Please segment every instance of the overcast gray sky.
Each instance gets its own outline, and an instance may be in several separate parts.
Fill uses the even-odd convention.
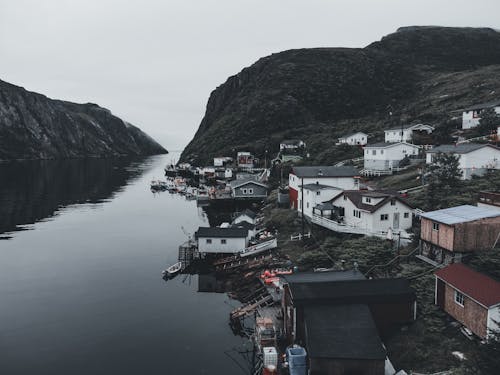
[[[318,47],[362,47],[405,25],[431,25],[489,27],[500,28],[500,1],[494,0],[251,0],[0,0],[0,79],[13,83],[54,98],[80,102],[93,102],[108,108],[115,114],[141,128],[170,150],[183,148],[192,137],[202,118],[210,92],[232,75],[266,55],[291,48]]]

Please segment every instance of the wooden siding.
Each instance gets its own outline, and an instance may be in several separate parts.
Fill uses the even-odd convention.
[[[450,251],[453,251],[454,245],[454,230],[453,226],[449,226],[441,223],[439,223],[439,230],[433,230],[433,221],[422,217],[421,220],[421,239],[428,242]]]
[[[473,300],[466,296],[464,296],[464,307],[461,306],[455,302],[455,289],[444,282],[444,287],[438,287],[438,294],[437,298],[438,302],[443,304],[443,308],[448,314],[471,330],[473,333],[482,338],[485,338],[487,333],[487,324],[488,310]],[[438,295],[444,290],[444,296]]]
[[[310,358],[310,375],[317,375],[331,374],[342,375],[349,375],[353,374],[360,375],[383,375],[385,368],[385,361],[381,360],[339,359],[313,358]]]
[[[475,221],[450,225],[439,223],[439,230],[433,230],[433,221],[425,218],[421,218],[421,239],[425,241],[449,251],[456,252],[470,252],[490,248],[494,245],[497,238],[500,232],[500,217],[476,220]]]

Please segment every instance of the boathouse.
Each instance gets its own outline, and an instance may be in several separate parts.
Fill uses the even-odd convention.
[[[243,252],[248,244],[248,229],[236,227],[237,228],[230,227],[226,228],[214,227],[200,227],[195,233],[195,237],[198,243],[198,250],[200,254],[233,254]]]

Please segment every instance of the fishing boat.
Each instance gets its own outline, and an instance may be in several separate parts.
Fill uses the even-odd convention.
[[[182,266],[183,266],[182,262],[178,262],[174,264],[165,269],[162,273],[163,275],[163,277],[172,277],[174,276],[182,270]]]

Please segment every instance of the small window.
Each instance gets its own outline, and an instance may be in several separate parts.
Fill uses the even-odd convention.
[[[206,243],[208,244],[212,244],[212,239],[206,239]]]
[[[388,219],[389,215],[387,214],[381,214],[380,216],[380,220],[383,221],[389,220]]]
[[[391,199],[391,204],[390,202],[391,206],[397,205],[396,204],[396,200],[395,199]]]
[[[358,218],[361,218],[361,211],[357,210],[353,210],[353,215]]]
[[[371,198],[367,197],[365,198],[366,202],[367,203],[371,203]]]
[[[347,200],[347,196],[345,194],[343,197],[344,200]]]
[[[242,194],[247,194],[247,189],[245,188],[243,189],[242,190]]]
[[[227,242],[227,240],[225,239],[221,239],[221,244],[226,244]]]
[[[309,195],[309,190],[307,190],[307,195]]]
[[[463,307],[464,305],[464,295],[461,293],[457,291],[455,291],[455,302],[459,305]]]
[[[380,150],[381,155],[383,155],[384,154],[384,150]]]
[[[306,205],[307,208],[309,208],[309,202],[307,202]]]
[[[316,194],[318,196],[322,193],[319,191],[317,191]]]
[[[409,212],[405,212],[404,214],[404,218],[409,218]]]
[[[432,229],[436,231],[439,231],[439,223],[437,223],[433,222],[433,227]]]
[[[372,150],[372,155],[376,155],[376,150]]]
[[[253,188],[249,188],[248,190],[248,194],[253,194]]]

